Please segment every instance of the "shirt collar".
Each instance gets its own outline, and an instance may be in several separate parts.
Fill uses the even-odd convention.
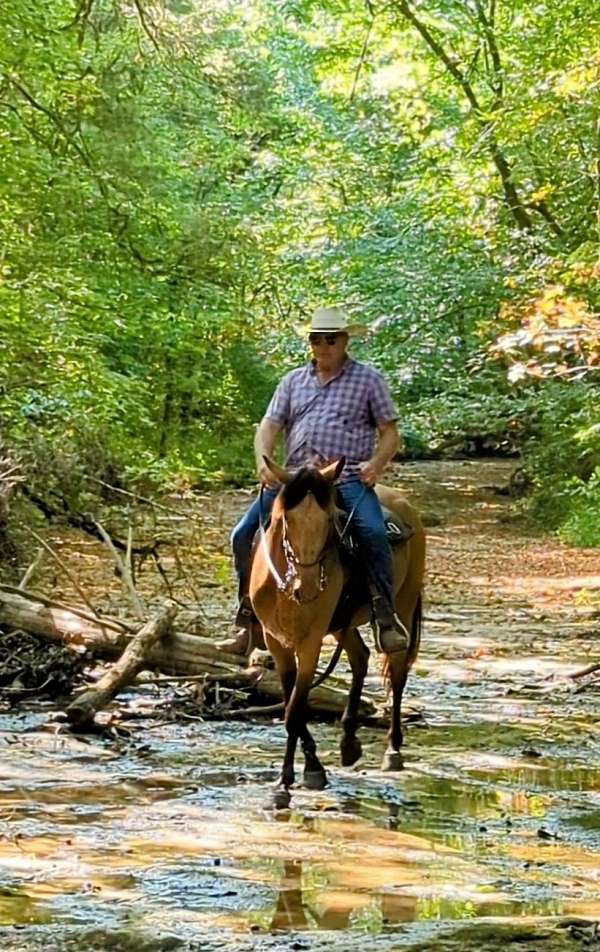
[[[349,366],[355,364],[355,360],[348,355],[347,356],[338,373],[327,382],[328,384],[333,380],[337,379],[345,373]],[[307,366],[311,377],[316,377],[316,359],[312,358]]]

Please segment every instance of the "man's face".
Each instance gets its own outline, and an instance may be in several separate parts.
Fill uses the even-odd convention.
[[[348,334],[343,332],[319,333],[315,332],[309,335],[309,341],[313,355],[319,366],[328,369],[331,367],[335,367],[343,361],[345,354],[348,341]]]

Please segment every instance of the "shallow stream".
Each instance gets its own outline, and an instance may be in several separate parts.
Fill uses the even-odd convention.
[[[600,690],[588,678],[568,682],[562,675],[597,659],[598,617],[572,598],[547,601],[558,580],[574,573],[567,550],[560,549],[562,573],[550,569],[530,548],[550,543],[526,539],[498,522],[498,505],[484,484],[506,473],[505,464],[475,471],[447,463],[447,484],[437,503],[441,524],[433,529],[430,591],[422,652],[407,688],[406,770],[396,776],[379,772],[385,737],[381,730],[362,728],[364,756],[355,769],[339,767],[337,724],[316,724],[315,733],[330,782],[324,793],[296,789],[290,809],[273,813],[262,806],[277,775],[284,739],[282,722],[137,721],[129,741],[73,736],[52,720],[51,706],[20,707],[0,715],[0,947],[7,952],[85,950],[336,949],[494,949],[509,943],[522,950],[600,948],[600,937],[593,924],[600,916]],[[529,554],[509,571],[488,548],[497,544],[510,565],[512,544]],[[411,470],[415,495],[430,473],[424,464]],[[374,663],[368,689],[382,691]],[[457,601],[458,578],[469,588]],[[533,582],[547,572],[546,589]]]

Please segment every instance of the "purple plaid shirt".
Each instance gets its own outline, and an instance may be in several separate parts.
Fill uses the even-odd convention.
[[[345,456],[347,461],[340,479],[345,480],[357,476],[359,463],[370,459],[374,450],[377,425],[396,420],[397,414],[386,383],[378,371],[347,357],[339,374],[324,384],[320,382],[313,362],[287,374],[278,385],[265,413],[266,417],[284,426],[286,446],[286,467],[293,469],[309,464],[321,465],[326,462]]]

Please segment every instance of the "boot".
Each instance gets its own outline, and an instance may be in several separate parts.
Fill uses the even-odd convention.
[[[393,612],[387,604],[385,599],[379,594],[373,597],[373,607],[372,626],[376,649],[379,653],[392,654],[400,651],[407,652],[410,641],[409,633],[397,614]]]
[[[254,649],[266,650],[262,629],[253,611],[249,596],[245,595],[241,598],[234,622],[235,630],[232,636],[216,643],[218,649],[234,654],[248,657]]]
[[[230,637],[216,642],[216,647],[221,651],[240,656],[245,657],[249,656],[251,649],[251,642],[250,631],[245,628],[238,628]]]

